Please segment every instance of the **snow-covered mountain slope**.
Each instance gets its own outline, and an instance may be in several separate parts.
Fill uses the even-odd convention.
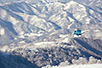
[[[50,2],[50,0],[44,0],[41,2],[48,2],[44,4],[41,4],[37,3],[42,1],[34,1],[36,3],[31,3],[32,1],[30,2],[26,1],[18,2],[12,2],[8,4],[4,3],[4,4],[0,6],[0,19],[1,23],[0,25],[2,29],[5,29],[2,31],[1,29],[0,32],[2,32],[4,33],[1,33],[1,36],[9,36],[11,35],[5,32],[8,31],[13,34],[15,35],[19,35],[27,33],[32,33],[30,32],[37,33],[48,33],[48,35],[56,32],[58,34],[57,32],[60,30],[60,31],[68,33],[73,33],[74,30],[78,28],[83,29],[81,30],[85,31],[89,30],[89,32],[95,30],[97,30],[101,31],[102,12],[101,9],[101,1],[88,1],[87,0],[88,4],[85,2],[77,0],[75,1],[66,1],[62,2],[60,1],[56,1]],[[85,32],[85,37],[86,35],[88,32]],[[91,6],[94,5],[95,7]],[[5,23],[6,21],[6,25]],[[88,35],[87,37],[89,37]],[[89,4],[90,3],[92,4]]]
[[[48,65],[48,64],[53,65],[57,65],[66,60],[70,62],[71,64],[72,59],[77,59],[80,57],[84,57],[88,59],[90,56],[94,56],[95,58],[100,59],[102,58],[102,34],[101,35],[102,31],[102,1],[100,0],[54,0],[0,0],[0,45],[1,49],[0,50],[7,53],[11,53],[14,55],[19,55],[27,59],[31,62],[36,64],[40,67]],[[73,36],[73,33],[75,29],[80,29],[82,30],[82,34],[81,37],[77,37],[77,38]]]
[[[90,57],[91,56],[95,57],[95,62],[91,62],[93,63],[97,63],[99,61],[96,61],[96,59],[99,60],[101,60],[102,56],[102,48],[101,43],[102,45],[102,40],[96,40],[85,38],[68,38],[67,41],[69,42],[65,42],[65,40],[63,43],[63,39],[61,40],[60,38],[60,42],[59,44],[59,40],[52,41],[48,40],[50,41],[45,41],[47,40],[40,42],[42,41],[38,42],[39,41],[35,42],[31,43],[32,42],[27,43],[28,40],[22,41],[18,42],[20,41],[16,41],[8,45],[2,46],[0,50],[0,51],[13,54],[13,55],[17,55],[22,57],[25,58],[31,62],[36,64],[37,66],[42,67],[47,65],[51,65],[52,66],[58,65],[62,62],[68,61],[70,65],[71,64],[74,64],[73,59],[77,60],[78,59],[81,57],[83,57],[87,59],[87,61],[88,61]],[[87,63],[89,62],[85,62]]]

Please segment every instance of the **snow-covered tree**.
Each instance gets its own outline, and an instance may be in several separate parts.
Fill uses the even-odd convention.
[[[61,67],[66,66],[70,65],[71,64],[67,61],[63,62],[61,62],[59,66],[63,66]]]
[[[74,64],[87,64],[88,62],[88,60],[87,59],[83,57],[79,57],[79,59],[77,60],[73,59],[72,62]]]
[[[92,64],[98,63],[96,62],[99,61],[92,56],[89,58],[89,62],[87,63]]]
[[[72,64],[79,64],[78,61],[78,60],[73,59],[72,62]]]
[[[81,56],[78,60],[78,63],[81,64],[87,64],[88,62],[88,60],[86,58],[82,57]]]

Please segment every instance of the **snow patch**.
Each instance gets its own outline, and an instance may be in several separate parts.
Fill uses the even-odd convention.
[[[92,15],[94,12],[94,11],[90,9],[89,11]]]
[[[44,34],[32,33],[26,33],[28,34],[24,34],[24,36],[32,37],[33,36],[42,36]]]
[[[74,37],[81,37],[81,35],[77,36],[79,35],[74,35]]]
[[[4,28],[0,29],[0,35],[4,35],[5,34],[5,30],[3,29]]]
[[[25,41],[20,41],[22,42],[18,42],[21,43],[25,43]]]
[[[35,45],[42,45],[40,46],[48,44],[53,44],[55,42],[39,42],[34,44]]]
[[[86,24],[90,24],[90,18],[86,18]]]
[[[75,20],[70,17],[68,17],[70,21],[71,22],[75,22],[73,21]]]
[[[60,34],[59,37],[64,38],[68,36],[69,35],[64,35]]]
[[[85,65],[74,65],[62,67],[52,67],[55,68],[102,68],[102,64],[87,64]]]
[[[69,39],[68,38],[64,38],[66,39],[62,40],[62,42],[67,43],[69,42]]]
[[[22,35],[17,38],[26,38]]]
[[[35,36],[42,36],[44,34],[36,33],[29,33],[23,34],[23,31],[20,36],[17,37],[19,38],[23,38]]]

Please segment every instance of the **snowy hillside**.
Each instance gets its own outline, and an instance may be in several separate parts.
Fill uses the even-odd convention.
[[[49,67],[52,68],[101,68],[102,66],[102,64],[89,64],[91,65],[87,64],[89,65],[74,65],[61,67],[54,66],[56,67]]]
[[[75,65],[66,67],[60,67],[63,68],[101,68],[102,66],[102,64],[94,64],[92,65],[77,65],[73,66]]]
[[[48,65],[54,66],[58,65],[62,62],[68,61],[70,63],[68,64],[73,64],[72,61],[74,59],[76,60],[82,57],[86,58],[88,61],[91,55],[92,56],[96,59],[101,61],[102,57],[102,1],[100,0],[0,0],[0,51],[3,52],[5,53],[3,54],[9,54],[19,56],[26,59],[33,64],[33,63],[39,67],[42,67]],[[82,31],[82,35],[79,37],[75,37],[73,34],[76,29],[81,29]]]

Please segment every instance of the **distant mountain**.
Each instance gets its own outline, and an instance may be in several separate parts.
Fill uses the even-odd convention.
[[[93,1],[81,1],[77,0],[68,2],[65,0],[63,2],[61,1],[54,1],[47,0],[39,1],[23,2],[25,1],[19,2],[12,2],[12,0],[10,0],[9,4],[5,4],[0,6],[0,19],[1,23],[0,25],[3,30],[4,28],[3,32],[4,32],[2,36],[5,35],[11,36],[13,35],[12,34],[16,35],[18,35],[22,33],[29,33],[33,32],[38,33],[48,33],[56,31],[60,29],[67,29],[71,32],[73,32],[74,29],[81,28],[83,30],[88,30],[101,29],[100,25],[101,25],[102,20],[101,17],[102,19],[101,13],[102,15],[101,6],[101,2],[97,0],[97,2]],[[37,2],[41,2],[43,4],[41,4]],[[9,31],[10,32],[10,33],[7,32],[5,31]],[[36,3],[31,3],[34,2]],[[80,23],[80,27],[79,25]],[[94,25],[95,23],[95,27]],[[96,7],[93,7],[94,6]]]

